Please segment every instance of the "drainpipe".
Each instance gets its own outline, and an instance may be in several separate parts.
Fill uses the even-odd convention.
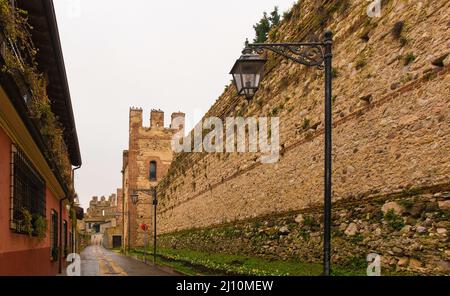
[[[72,253],[76,253],[76,243],[77,245],[76,238],[76,230],[75,226],[77,226],[72,224],[74,223],[71,223],[72,233]],[[72,169],[72,182],[74,189],[75,187],[75,171],[81,168],[81,165],[78,165],[78,166]]]
[[[64,201],[69,199],[69,197],[67,196],[60,200],[59,205],[59,213],[60,219],[59,224],[59,274],[63,273],[62,272],[63,258],[63,239],[62,235],[63,221],[63,203]],[[78,170],[81,166],[81,165],[74,168],[72,170],[72,185],[74,185],[74,174],[75,170]],[[73,224],[72,226],[72,232],[73,230]],[[67,238],[67,233],[65,235]]]

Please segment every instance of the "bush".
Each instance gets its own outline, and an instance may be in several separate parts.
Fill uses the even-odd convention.
[[[395,213],[394,209],[390,209],[384,216],[385,221],[387,222],[388,226],[394,230],[401,230],[405,225],[402,217],[401,217]]]
[[[414,61],[415,61],[416,57],[411,51],[410,53],[408,53],[406,57],[404,59],[404,65],[406,66],[410,64]]]
[[[315,226],[316,224],[316,223],[313,216],[305,216],[304,219],[303,224],[306,226]]]
[[[309,118],[305,118],[302,125],[302,129],[304,130],[308,130],[310,127],[310,120]]]
[[[363,58],[361,58],[357,60],[356,63],[356,69],[359,70],[363,68],[367,65],[367,61]]]
[[[406,209],[408,210],[412,209],[413,205],[414,207],[414,202],[412,200],[406,199],[407,200],[402,200],[398,203],[401,205]]]
[[[353,270],[358,270],[365,269],[367,266],[367,262],[365,257],[361,255],[355,255],[351,257],[344,261],[343,265]]]

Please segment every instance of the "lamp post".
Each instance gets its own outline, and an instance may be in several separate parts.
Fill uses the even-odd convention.
[[[129,206],[128,208],[128,252],[130,252],[131,244],[131,212]],[[134,206],[137,204],[138,200],[138,194],[135,193],[131,195],[131,200]]]
[[[323,258],[324,262],[323,267],[323,274],[329,276],[331,272],[331,219],[332,197],[332,31],[326,31],[322,42],[294,43],[257,43],[251,44],[247,41],[241,57],[237,60],[231,71],[238,94],[245,96],[247,100],[251,100],[257,91],[264,74],[264,65],[267,60],[258,55],[267,50],[271,51],[297,63],[310,67],[316,67],[325,71],[325,141],[324,154],[325,158],[324,165],[324,217]]]
[[[154,247],[153,254],[154,264],[156,264],[156,257],[157,239],[157,223],[156,225],[157,219],[156,215],[157,213],[157,206],[158,202],[157,197],[157,193],[156,188],[152,188],[152,192],[153,200],[152,202],[154,210],[154,234],[153,249]]]
[[[158,202],[157,197],[157,192],[156,187],[152,187],[151,189],[147,190],[148,189],[143,189],[135,190],[131,197],[133,203],[135,206],[138,202],[139,196],[138,197],[138,192],[142,192],[151,194],[152,196],[152,203],[154,211],[153,215],[154,217],[154,229],[153,250],[153,260],[156,265],[156,261],[157,241],[157,226],[156,224],[157,220],[156,216],[157,212],[157,206]],[[144,254],[145,254],[145,250],[144,249]],[[144,256],[145,259],[145,255]]]

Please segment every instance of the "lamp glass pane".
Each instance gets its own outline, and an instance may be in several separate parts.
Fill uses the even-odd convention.
[[[251,88],[255,87],[255,79],[256,75],[254,74],[243,74],[242,77],[243,75],[244,88]]]
[[[242,89],[242,84],[241,75],[239,74],[233,74],[233,78],[237,89],[238,91],[238,93],[240,93]]]

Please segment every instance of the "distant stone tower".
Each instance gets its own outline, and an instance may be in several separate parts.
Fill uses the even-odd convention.
[[[150,225],[152,220],[151,198],[149,194],[138,190],[147,190],[154,186],[164,177],[171,163],[173,155],[171,144],[172,139],[175,134],[180,131],[184,132],[185,120],[185,114],[180,112],[171,114],[171,123],[169,128],[164,126],[164,111],[153,109],[150,114],[150,127],[143,127],[143,110],[140,108],[131,108],[129,118],[129,148],[123,152],[123,208],[125,214],[130,209],[130,217],[128,221],[128,215],[123,215],[124,219],[123,223],[124,229],[124,245],[139,246],[143,246],[144,234],[140,226],[143,223]],[[131,195],[135,192],[139,193],[139,201],[136,206],[131,203]]]

